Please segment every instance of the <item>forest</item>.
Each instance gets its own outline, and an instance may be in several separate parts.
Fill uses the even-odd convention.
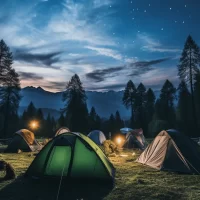
[[[173,128],[179,130],[190,137],[200,137],[200,72],[199,68],[200,62],[200,49],[191,36],[187,37],[179,62],[177,66],[177,74],[180,80],[178,86],[174,86],[170,80],[166,80],[161,88],[159,98],[156,99],[152,88],[146,87],[142,82],[136,86],[133,79],[128,81],[124,90],[123,98],[121,101],[124,106],[130,110],[130,119],[125,121],[121,119],[118,109],[116,107],[116,113],[110,113],[110,119],[104,119],[96,113],[94,106],[88,111],[87,104],[87,97],[81,81],[77,74],[73,75],[67,84],[61,99],[65,102],[65,107],[60,109],[60,116],[58,120],[49,114],[45,119],[41,108],[36,108],[32,101],[21,116],[18,115],[18,111],[20,100],[24,97],[20,95],[20,76],[15,70],[12,65],[14,61],[12,54],[9,48],[3,40],[0,41],[0,138],[8,138],[12,136],[14,132],[22,128],[26,128],[31,129],[35,133],[36,137],[52,137],[57,129],[63,126],[67,127],[72,131],[87,134],[92,130],[97,129],[102,130],[107,137],[110,131],[113,137],[119,133],[120,128],[126,127],[135,128],[142,128],[144,132],[145,137],[154,137],[159,131]],[[37,127],[32,127],[30,123],[34,121],[37,123]]]

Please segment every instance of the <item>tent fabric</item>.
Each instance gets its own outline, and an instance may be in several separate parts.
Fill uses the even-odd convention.
[[[63,127],[59,128],[55,135],[55,136],[68,132],[70,132],[70,130],[66,127]]]
[[[137,162],[144,164],[156,169],[161,170],[172,171],[186,173],[191,173],[200,174],[200,150],[197,144],[189,138],[186,136],[175,130],[170,129],[170,130],[165,131],[161,131],[153,141],[145,150],[136,161]]]
[[[141,129],[132,129],[134,130],[126,134],[126,138],[125,142],[123,146],[125,148],[131,149],[132,148],[137,148],[143,150],[145,149],[146,145],[146,143],[145,138],[143,134],[143,130]]]
[[[43,178],[60,178],[63,173],[63,179],[70,180],[75,180],[79,179],[84,180],[98,180],[112,182],[114,181],[115,169],[111,163],[100,148],[89,138],[79,133],[67,132],[69,133],[64,133],[53,138],[40,152],[36,157],[26,172],[26,176],[30,177]]]
[[[11,153],[17,153],[19,149],[20,150],[26,152],[36,151],[41,149],[41,147],[37,141],[35,139],[34,133],[26,129],[22,129],[18,131],[14,134],[14,135],[11,141],[7,147],[4,152]]]
[[[91,131],[88,135],[88,137],[92,140],[98,145],[102,145],[105,140],[106,140],[106,138],[103,132],[99,130],[95,130]]]

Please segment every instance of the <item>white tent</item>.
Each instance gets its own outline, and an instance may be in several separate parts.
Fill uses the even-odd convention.
[[[92,140],[98,145],[102,145],[105,140],[106,140],[106,138],[103,132],[99,130],[95,130],[91,131],[88,135],[88,137]]]

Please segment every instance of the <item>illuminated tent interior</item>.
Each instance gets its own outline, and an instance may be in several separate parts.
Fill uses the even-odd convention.
[[[17,153],[19,149],[20,150],[24,152],[28,152],[40,150],[41,148],[41,147],[37,141],[35,139],[34,133],[26,129],[22,129],[18,131],[14,134],[14,135],[11,141],[7,147],[4,152],[9,153]]]
[[[197,144],[192,140],[188,137],[175,130],[170,129],[172,130],[162,131],[161,131],[148,147],[145,150],[136,161],[137,162],[144,164],[156,169],[161,170],[171,171],[185,173],[200,174],[200,150]]]
[[[126,136],[125,142],[123,146],[123,148],[133,149],[137,149],[144,150],[146,146],[146,143],[145,138],[143,134],[143,130],[141,129],[133,129],[132,131],[127,133]]]
[[[69,133],[64,133],[53,138],[40,152],[33,161],[26,173],[26,176],[30,177],[43,178],[59,178],[61,177],[66,180],[83,180],[87,181],[94,180],[105,181],[111,183],[114,179],[115,170],[113,166],[103,152],[91,139],[84,135],[79,133],[75,133],[67,132]]]

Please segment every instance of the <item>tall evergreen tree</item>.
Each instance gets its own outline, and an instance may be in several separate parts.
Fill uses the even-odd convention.
[[[13,62],[12,53],[11,53],[9,48],[3,40],[1,40],[0,43],[0,86],[4,86],[5,84],[5,80],[6,82],[8,72],[13,68],[11,67]]]
[[[176,120],[174,105],[174,101],[176,98],[176,89],[173,85],[169,80],[166,80],[166,81],[163,86],[161,90],[160,96],[156,104],[156,111],[158,112],[157,115],[159,118],[159,119],[167,121],[170,124],[171,128],[175,128]]]
[[[121,128],[125,127],[124,126],[124,123],[122,119],[121,118],[119,111],[116,111],[115,116],[115,131],[119,132]]]
[[[196,111],[196,109],[194,97],[194,89],[193,87],[195,75],[198,73],[198,67],[200,63],[200,49],[190,35],[189,35],[185,43],[181,58],[180,57],[180,62],[178,66],[178,74],[181,80],[183,80],[190,85],[190,90],[191,92],[192,102],[193,118],[197,129],[198,129]]]
[[[28,121],[33,120],[36,118],[36,114],[37,110],[35,106],[32,101],[31,101],[27,108],[27,114],[26,112]]]
[[[116,122],[115,124],[115,118],[113,114],[111,114],[109,119],[108,122],[108,129],[110,133],[111,131],[112,135],[115,131],[115,126]]]
[[[12,67],[13,60],[12,55],[8,47],[2,39],[0,42],[0,93],[0,108],[1,114],[2,112],[4,116],[3,135],[1,136],[5,137],[7,135],[7,131],[9,118],[13,115],[17,115],[17,111],[19,106],[20,98],[21,100],[20,91],[21,90],[20,85],[19,76]]]
[[[36,112],[35,119],[38,121],[39,125],[37,129],[37,133],[42,136],[44,136],[44,132],[45,128],[44,129],[45,124],[44,120],[44,116],[41,108],[37,109]]]
[[[195,101],[197,110],[199,126],[197,127],[200,127],[200,71],[196,74],[195,78],[194,89]]]
[[[65,106],[64,109],[61,110],[66,113],[67,118],[68,126],[70,130],[75,131],[86,133],[88,130],[88,113],[86,101],[87,98],[81,82],[77,74],[75,74],[71,79],[67,85],[66,90],[63,94],[63,101],[65,102]]]
[[[144,109],[146,102],[146,90],[145,86],[141,83],[140,83],[137,88],[136,97],[136,99],[134,104],[135,110],[135,125],[136,127],[134,128],[143,128],[144,132],[148,129],[147,128],[145,117],[145,107]]]
[[[145,111],[145,117],[147,126],[148,128],[149,123],[152,121],[155,110],[155,102],[156,98],[154,93],[152,89],[150,88],[149,88],[146,94],[146,102],[144,107]]]
[[[90,131],[94,130],[95,128],[96,130],[97,120],[97,114],[94,107],[92,107],[90,112],[89,115],[89,123]]]
[[[63,116],[63,113],[62,113],[59,118],[57,122],[57,129],[62,127],[66,126],[64,114]]]
[[[179,129],[186,134],[191,136],[191,132],[195,132],[193,131],[195,130],[191,131],[191,127],[195,127],[194,126],[192,118],[192,114],[190,104],[191,106],[191,95],[189,91],[188,90],[186,83],[183,81],[182,80],[178,87],[179,94],[178,95],[178,99],[177,114],[177,118]]]
[[[133,128],[134,122],[134,105],[136,97],[136,92],[137,92],[136,88],[134,84],[130,79],[127,84],[124,92],[123,99],[122,98],[123,103],[128,110],[130,107],[131,111],[131,125]]]

